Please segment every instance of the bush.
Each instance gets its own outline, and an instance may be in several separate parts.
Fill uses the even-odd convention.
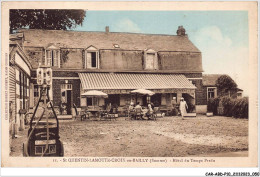
[[[234,99],[233,112],[233,117],[240,118],[248,118],[248,98],[242,98],[240,99]]]
[[[233,105],[233,100],[229,97],[223,97],[220,99],[220,103],[219,104],[223,106],[223,115],[230,117],[232,116],[233,109],[232,111]]]
[[[246,97],[237,99],[233,99],[225,96],[226,97],[223,97],[211,99],[208,100],[207,109],[208,112],[213,112],[214,115],[218,115],[218,107],[223,107],[223,115],[225,116],[239,118],[247,118],[248,120],[248,98]]]
[[[223,111],[223,115],[230,117],[241,118],[248,118],[248,98],[232,99],[229,97],[222,97],[220,100],[219,105],[222,105],[224,109]]]
[[[208,100],[207,109],[208,112],[213,112],[214,115],[217,115],[218,112],[217,109],[219,105],[219,100],[221,99],[217,98],[212,98]]]

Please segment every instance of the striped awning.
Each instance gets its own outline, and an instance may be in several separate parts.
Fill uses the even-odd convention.
[[[196,89],[196,88],[184,75],[180,74],[143,74],[137,73],[139,74],[131,73],[79,73],[79,76],[83,89],[86,90],[101,89],[99,90],[114,89],[141,89],[139,88],[148,89]]]

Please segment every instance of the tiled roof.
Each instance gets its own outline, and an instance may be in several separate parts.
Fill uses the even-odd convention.
[[[141,88],[146,89],[168,89],[173,88],[192,89],[196,89],[196,88],[184,75],[180,74],[137,74],[131,73],[133,74],[125,73],[79,73],[79,77],[81,81],[83,88],[84,89],[88,90],[95,89],[137,89]]]
[[[34,30],[20,30],[23,34],[25,39],[24,46],[42,47],[46,47],[50,43],[55,43],[56,46],[67,48],[86,48],[92,45],[93,46],[99,49],[115,49],[114,45],[118,44],[120,49],[127,50],[141,50],[152,49],[156,51],[181,51],[196,52],[200,52],[198,48],[188,39],[188,37],[183,36],[171,35],[149,34],[126,33],[104,32],[78,32],[74,31],[52,30]]]
[[[217,79],[223,74],[203,74],[202,78],[202,82],[204,86],[215,86]]]

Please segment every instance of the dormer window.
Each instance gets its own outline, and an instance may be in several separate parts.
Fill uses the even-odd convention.
[[[85,59],[84,68],[87,69],[98,69],[99,67],[99,62],[98,49],[92,46],[91,46],[87,48],[85,52],[86,52]]]
[[[148,50],[146,50],[144,54],[145,54],[145,57],[144,68],[148,70],[157,70],[158,68],[158,59],[157,54],[154,50],[150,49]]]
[[[56,67],[60,68],[60,49],[54,45],[52,44],[48,46],[45,51],[45,65],[51,66],[52,67]]]

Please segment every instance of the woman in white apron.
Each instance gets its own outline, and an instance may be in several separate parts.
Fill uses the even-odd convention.
[[[187,113],[186,109],[188,109],[188,106],[186,102],[183,97],[182,97],[180,101],[180,109],[179,107],[181,114],[183,120],[184,115]]]

